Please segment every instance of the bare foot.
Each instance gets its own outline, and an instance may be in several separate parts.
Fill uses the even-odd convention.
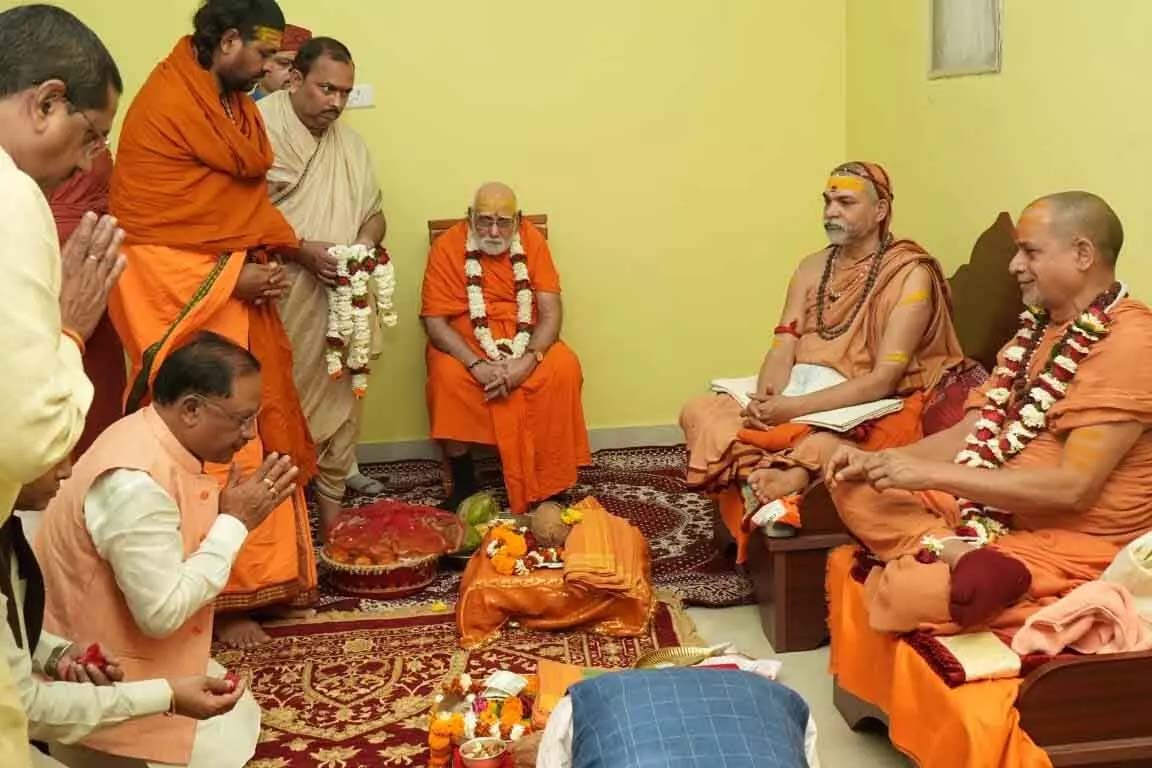
[[[747,481],[760,503],[765,504],[784,497],[802,492],[808,485],[810,478],[807,470],[801,467],[791,467],[786,469],[766,468],[754,470],[749,476]]]
[[[253,617],[243,613],[219,614],[215,620],[214,634],[219,641],[231,647],[239,649],[250,649],[271,641],[270,637]]]

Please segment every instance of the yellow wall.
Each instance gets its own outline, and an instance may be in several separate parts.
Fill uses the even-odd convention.
[[[967,259],[974,239],[1002,209],[1016,214],[1032,199],[1048,192],[1081,188],[1100,194],[1116,209],[1126,228],[1127,240],[1119,271],[1145,299],[1152,284],[1152,270],[1146,256],[1152,202],[1143,175],[1152,166],[1151,111],[1147,97],[1148,30],[1152,27],[1152,3],[1141,0],[1009,0],[1005,1],[1002,74],[928,81],[927,68],[928,1],[922,0],[848,0],[848,155],[875,159],[889,166],[896,184],[897,231],[916,238],[952,268]]]
[[[844,142],[844,1],[732,0],[716,3],[598,0],[570,3],[512,0],[502,3],[313,1],[284,0],[288,19],[348,43],[358,63],[358,80],[375,85],[378,107],[346,115],[369,140],[384,191],[390,232],[387,243],[398,265],[401,322],[373,376],[364,441],[425,438],[422,338],[416,315],[426,248],[425,219],[463,214],[478,183],[496,177],[516,187],[525,211],[550,213],[553,250],[564,280],[567,316],[563,334],[581,356],[586,374],[585,404],[590,427],[674,423],[680,404],[715,376],[753,372],[775,323],[784,280],[799,256],[821,245],[818,196],[824,173],[841,159]],[[121,63],[129,98],[186,27],[196,3],[148,0],[66,0],[62,3],[96,29]]]

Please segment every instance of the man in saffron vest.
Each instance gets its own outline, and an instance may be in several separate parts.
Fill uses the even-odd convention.
[[[20,518],[12,517],[0,530],[0,562],[9,568],[0,572],[0,584],[9,606],[7,621],[0,621],[0,646],[9,669],[13,671],[29,723],[28,736],[59,751],[103,728],[137,718],[172,712],[201,721],[231,712],[243,696],[242,708],[254,706],[244,684],[200,675],[167,679],[138,680],[125,683],[122,664],[97,643],[107,662],[100,667],[85,660],[90,643],[75,643],[44,631],[44,583],[42,573],[24,535]],[[26,523],[29,516],[40,517],[74,469],[70,457],[22,489],[15,505]],[[39,766],[62,765],[32,749],[32,764]],[[73,768],[86,763],[68,763]]]
[[[843,448],[825,469],[840,517],[871,555],[866,559],[841,550],[831,556],[828,579],[833,673],[844,690],[887,711],[901,748],[924,765],[1048,765],[1050,759],[1019,729],[1019,713],[1013,709],[1016,689],[988,681],[949,690],[909,644],[922,636],[920,632],[899,643],[892,634],[917,629],[940,634],[964,633],[961,643],[949,641],[948,667],[970,678],[1019,675],[1022,654],[1062,650],[1031,645],[1042,632],[1035,627],[1020,629],[1026,620],[1076,587],[1097,581],[1125,546],[1152,529],[1152,393],[1152,311],[1117,282],[1115,268],[1124,233],[1115,212],[1100,198],[1087,192],[1065,192],[1043,197],[1026,207],[1017,224],[1017,252],[1010,265],[1028,308],[1016,337],[1005,346],[989,381],[969,397],[967,417],[952,428],[905,447],[868,454]],[[949,708],[938,728],[923,729],[924,702]],[[1058,636],[1080,622],[1052,618]],[[939,663],[939,643],[922,657]]]
[[[477,490],[470,445],[497,445],[511,508],[515,514],[526,512],[529,504],[560,494],[576,483],[578,467],[592,463],[581,402],[582,372],[576,355],[560,339],[562,309],[559,278],[544,236],[519,214],[515,193],[505,184],[489,183],[478,189],[467,219],[445,232],[432,245],[424,277],[421,313],[429,340],[427,395],[432,437],[439,441],[450,463],[453,489],[444,506],[451,509]]]
[[[249,533],[294,492],[295,469],[287,458],[271,454],[256,471],[243,477],[236,462],[224,487],[204,470],[207,461],[227,465],[254,436],[261,399],[260,365],[248,351],[215,334],[205,332],[167,357],[155,379],[153,404],[122,419],[103,433],[79,461],[44,516],[35,547],[45,580],[45,630],[64,637],[97,638],[119,661],[126,680],[223,674],[210,655],[215,598],[224,587],[236,557]],[[151,763],[241,768],[254,752],[259,733],[259,708],[249,696],[229,715],[198,724],[190,718],[155,716],[108,727],[83,739],[83,746],[59,748],[63,761],[71,765],[100,765],[105,754]]]
[[[127,270],[110,300],[109,311],[131,363],[126,413],[147,404],[154,374],[171,349],[203,330],[212,330],[251,350],[264,367],[264,389],[257,437],[246,444],[236,459],[247,472],[256,469],[271,450],[291,457],[299,464],[301,488],[314,473],[315,455],[293,383],[291,348],[273,301],[283,293],[283,268],[268,254],[271,248],[295,254],[300,240],[282,214],[268,200],[265,176],[274,160],[259,111],[247,92],[266,69],[267,60],[279,47],[285,20],[275,0],[207,0],[194,17],[194,33],[179,40],[168,57],[155,68],[132,104],[124,123],[112,184],[111,207],[126,232]],[[289,606],[308,606],[315,598],[316,570],[303,490],[284,502],[247,541],[217,606],[231,613],[221,617],[216,630],[223,641],[242,647],[268,640],[253,614],[276,605],[283,616]],[[215,465],[209,469],[224,483],[229,468]]]
[[[952,324],[949,288],[938,262],[913,241],[891,236],[893,193],[891,179],[881,166],[866,162],[850,162],[834,169],[824,189],[824,227],[831,245],[805,258],[792,276],[771,348],[765,357],[749,405],[743,409],[730,394],[705,395],[688,402],[679,416],[688,447],[687,483],[715,494],[724,522],[738,543],[738,560],[742,562],[752,517],[760,524],[760,509],[770,513],[762,528],[770,535],[791,535],[800,494],[819,476],[818,471],[847,436],[788,422],[795,417],[896,396],[904,398],[903,410],[867,425],[863,445],[870,449],[907,444],[921,437],[920,418],[925,392],[935,386],[949,369],[962,362],[962,352]]]
[[[314,487],[323,535],[341,510],[348,478],[355,465],[363,394],[346,364],[333,371],[327,365],[330,308],[329,289],[337,278],[337,259],[326,251],[334,245],[358,245],[377,251],[386,231],[380,193],[366,144],[356,131],[339,121],[354,84],[355,67],[349,50],[337,40],[320,36],[307,42],[296,55],[291,89],[268,95],[259,105],[276,158],[268,177],[270,197],[308,247],[302,258],[284,265],[287,289],[277,305],[292,344],[295,381],[317,451],[317,471]],[[358,488],[373,493],[384,493],[382,484],[364,477]],[[386,310],[375,318],[395,322],[395,314]],[[378,326],[369,322],[371,338],[378,341]],[[352,358],[351,350],[345,350],[344,362]]]

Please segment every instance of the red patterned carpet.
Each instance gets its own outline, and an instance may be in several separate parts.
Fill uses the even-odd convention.
[[[581,632],[545,633],[509,628],[495,644],[471,652],[459,651],[453,613],[415,608],[377,614],[329,612],[304,623],[284,623],[267,628],[274,641],[252,652],[217,649],[216,660],[248,679],[263,711],[262,737],[250,768],[370,768],[381,766],[424,766],[427,760],[426,717],[439,684],[448,674],[464,671],[480,676],[499,668],[532,674],[539,656],[584,666],[629,667],[647,650],[696,643],[680,609],[667,603],[659,603],[648,635],[637,638],[608,638]]]
[[[581,472],[578,485],[570,492],[574,500],[593,494],[609,511],[635,523],[648,537],[652,554],[654,587],[676,593],[686,604],[713,608],[752,603],[752,585],[744,574],[736,570],[733,558],[714,544],[712,502],[705,496],[685,488],[682,478],[685,459],[683,447],[654,447],[597,451],[593,457],[594,465]],[[411,503],[436,504],[444,497],[440,464],[432,461],[406,461],[362,466],[364,473],[385,480],[388,495]],[[458,574],[446,572],[425,592],[405,604],[417,604],[435,600],[454,602],[458,589]],[[493,460],[479,463],[482,485],[504,501],[499,469]],[[373,497],[353,496],[346,501],[350,505],[369,504]],[[361,608],[395,607],[395,603],[375,604],[365,601]]]

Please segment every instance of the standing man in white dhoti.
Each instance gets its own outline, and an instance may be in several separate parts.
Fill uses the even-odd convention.
[[[258,102],[276,158],[268,177],[269,195],[302,240],[297,261],[285,265],[288,288],[278,304],[293,350],[295,382],[319,456],[315,487],[323,536],[340,511],[346,487],[372,494],[383,492],[383,487],[355,472],[361,410],[352,375],[330,376],[326,361],[330,286],[337,282],[337,259],[327,252],[334,245],[360,245],[377,250],[387,230],[379,190],[366,144],[354,130],[339,122],[355,83],[355,67],[348,48],[335,39],[317,36],[303,45],[296,56],[290,87]],[[373,323],[373,341],[378,341],[377,324]]]

